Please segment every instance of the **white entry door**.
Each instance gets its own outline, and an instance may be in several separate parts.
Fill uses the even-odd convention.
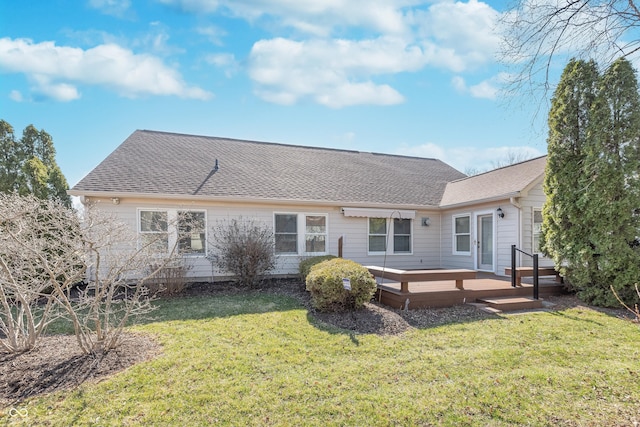
[[[493,251],[494,245],[493,218],[493,214],[479,215],[477,218],[477,270],[493,271],[494,259],[494,255]]]

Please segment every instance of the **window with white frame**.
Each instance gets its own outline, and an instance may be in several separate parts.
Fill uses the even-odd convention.
[[[532,249],[532,253],[536,253],[540,252],[540,243],[542,223],[543,222],[542,209],[534,209],[533,212],[532,243],[533,245]]]
[[[298,239],[297,224],[297,214],[275,214],[275,252],[278,254],[298,254],[297,243]]]
[[[328,220],[327,215],[321,214],[275,213],[274,217],[275,253],[285,255],[297,255],[300,251],[307,255],[319,255],[327,253],[328,228],[327,225]]]
[[[309,254],[322,253],[326,253],[327,227],[327,217],[324,215],[307,215],[305,218],[305,253]]]
[[[371,254],[384,253],[387,245],[387,231],[393,239],[392,245],[394,254],[411,253],[412,241],[412,223],[411,219],[399,219],[395,218],[390,222],[385,218],[376,218],[370,217],[368,220],[368,252]]]
[[[387,223],[386,218],[368,218],[369,229],[368,233],[369,237],[368,251],[371,253],[380,252],[384,252],[386,248],[386,243]]]
[[[411,253],[411,225],[412,223],[410,219],[394,219],[393,224],[394,248],[394,253]]]
[[[139,240],[141,246],[149,246],[157,253],[167,253],[170,247],[177,247],[179,253],[186,255],[206,255],[206,215],[204,211],[180,211],[173,209],[159,210],[139,209]]]
[[[152,210],[141,210],[139,213],[139,223],[140,245],[144,247],[151,247],[155,252],[164,253],[168,252],[168,214],[166,211]]]
[[[181,254],[192,255],[206,255],[206,220],[204,211],[179,211],[177,220],[178,238],[178,249]]]
[[[470,215],[453,216],[454,228],[454,234],[453,238],[454,252],[456,254],[462,254],[466,255],[470,254],[471,248],[471,238]]]

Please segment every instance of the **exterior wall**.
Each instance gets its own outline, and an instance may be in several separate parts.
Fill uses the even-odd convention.
[[[120,198],[117,206],[108,198],[91,198],[91,202],[96,202],[99,209],[116,214],[123,221],[130,225],[133,230],[138,230],[138,213],[139,209],[202,210],[206,212],[207,239],[211,238],[209,230],[220,221],[228,220],[241,217],[254,219],[274,227],[274,213],[308,214],[327,215],[327,253],[338,256],[338,238],[343,237],[343,257],[367,265],[385,265],[392,268],[414,269],[421,268],[436,268],[440,266],[440,215],[435,211],[416,211],[416,219],[412,221],[412,254],[368,255],[368,219],[359,217],[345,217],[339,206],[270,205],[241,203],[219,203],[184,200],[169,201],[163,200]],[[188,275],[195,280],[218,280],[227,274],[212,268],[211,262],[204,256],[185,256],[186,263],[190,268]],[[298,255],[280,255],[274,275],[294,275],[298,273],[299,262],[306,257],[300,249]],[[422,226],[422,217],[428,217],[430,221],[429,226]]]
[[[534,215],[534,210],[541,210],[546,199],[541,182],[529,189],[527,196],[520,199],[520,203],[522,207],[522,242],[521,249],[529,253],[539,253],[539,248],[535,248],[533,243]],[[519,260],[519,265],[524,266],[533,266],[532,258],[527,256],[522,256]],[[553,266],[553,261],[540,255],[539,258],[539,266]]]
[[[313,206],[277,204],[271,205],[252,203],[226,203],[185,200],[120,199],[119,204],[113,204],[110,198],[99,199],[91,198],[102,210],[116,214],[134,230],[138,230],[138,210],[144,209],[202,210],[206,212],[207,232],[220,221],[241,217],[256,219],[274,227],[274,213],[317,214],[327,215],[327,254],[338,255],[338,238],[343,238],[343,257],[367,265],[375,265],[401,269],[455,268],[478,269],[478,215],[492,215],[494,232],[494,260],[492,268],[487,270],[503,276],[505,268],[511,265],[511,244],[529,252],[537,252],[533,247],[533,209],[540,209],[545,201],[542,184],[538,182],[523,197],[517,200],[520,209],[507,200],[436,211],[418,210],[412,224],[412,254],[394,254],[389,250],[386,255],[368,255],[368,217],[346,217],[339,206]],[[470,216],[470,254],[454,254],[453,217],[462,214]],[[226,273],[212,269],[211,263],[203,256],[186,256],[185,260],[191,268],[189,274],[193,279],[208,280],[219,278]],[[299,262],[306,257],[300,249],[298,255],[279,255],[277,269],[272,273],[278,275],[297,275]],[[521,256],[517,260],[518,265],[528,266],[532,265],[531,257]],[[552,265],[551,261],[541,257],[540,266]],[[502,208],[505,218],[499,218],[496,213],[497,208]],[[429,218],[429,226],[422,225],[422,218]]]
[[[482,215],[493,215],[493,247],[494,255],[492,268],[486,270],[500,275],[504,275],[504,269],[510,266],[510,249],[512,244],[519,245],[519,231],[520,216],[519,209],[512,205],[509,200],[505,201],[468,206],[442,211],[442,258],[441,267],[446,268],[455,268],[478,269],[478,242],[479,238],[478,217]],[[458,215],[470,215],[470,233],[471,237],[470,254],[455,254],[454,249],[454,222],[453,218]],[[499,218],[496,211],[500,207],[504,214],[504,218]]]

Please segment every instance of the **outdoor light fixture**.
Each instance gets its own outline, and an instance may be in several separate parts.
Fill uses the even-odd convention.
[[[120,199],[116,197],[114,198],[112,198],[112,202],[114,205],[118,205],[120,203]]]
[[[499,207],[496,212],[497,212],[497,216],[500,218],[504,218],[505,215],[502,209]]]

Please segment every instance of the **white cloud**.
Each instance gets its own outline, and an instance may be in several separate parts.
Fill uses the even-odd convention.
[[[227,35],[227,32],[223,29],[219,27],[212,25],[208,25],[210,26],[196,28],[196,32],[208,38],[210,42],[215,45],[219,46],[223,45],[222,39]]]
[[[101,11],[105,14],[123,18],[129,10],[131,5],[130,0],[89,0],[89,6],[93,8],[97,9]]]
[[[240,18],[280,36],[256,41],[248,57],[248,74],[256,85],[255,93],[268,102],[290,105],[305,100],[336,108],[359,104],[390,105],[404,102],[404,97],[394,85],[393,78],[399,73],[418,72],[431,66],[460,74],[481,70],[493,64],[501,42],[501,36],[494,31],[500,16],[499,12],[484,2],[477,0],[458,1],[452,0],[304,0],[155,0],[194,13],[229,15]],[[495,81],[486,81],[470,87],[464,86],[464,91],[476,97],[495,99],[497,92]],[[210,37],[214,43],[220,43],[218,29],[197,29],[200,34]]]
[[[434,4],[426,10],[417,11],[409,14],[409,20],[417,29],[417,38],[422,41],[425,48],[430,54],[429,63],[455,72],[467,71],[493,62],[498,51],[502,40],[500,35],[495,29],[500,15],[497,11],[485,3],[473,0],[466,2],[442,2]]]
[[[464,94],[468,94],[475,98],[480,98],[492,100],[495,100],[501,92],[501,88],[507,80],[507,73],[499,73],[499,74],[474,85],[468,86],[464,78],[460,76],[454,76],[451,81],[452,85],[457,92]]]
[[[285,104],[290,104],[304,98],[310,98],[321,104],[335,108],[351,105],[365,104],[386,105],[401,103],[404,99],[402,95],[387,84],[377,84],[372,80],[376,77],[406,71],[416,71],[424,65],[424,57],[421,50],[414,46],[406,46],[401,39],[386,37],[373,40],[352,41],[348,40],[313,40],[299,42],[281,38],[260,41],[255,43],[250,54],[249,67],[250,76],[258,85],[257,93],[267,101]]]
[[[205,57],[205,61],[210,64],[216,67],[224,70],[226,77],[230,78],[234,75],[239,71],[241,67],[239,63],[236,59],[234,55],[229,53],[223,53],[219,54],[212,54]]]
[[[432,143],[427,143],[417,146],[402,146],[397,150],[395,154],[406,155],[439,159],[460,171],[472,170],[481,171],[494,169],[497,162],[504,161],[514,154],[522,155],[523,157],[530,158],[538,157],[545,154],[534,148],[527,146],[510,146],[481,148],[472,146],[462,147],[445,147]]]
[[[67,101],[79,98],[78,85],[93,85],[104,86],[114,90],[123,96],[130,97],[149,95],[171,95],[180,97],[206,100],[211,98],[212,94],[198,87],[187,85],[176,70],[168,67],[157,57],[144,54],[137,54],[116,44],[104,44],[85,50],[78,48],[62,46],[56,46],[54,42],[35,43],[27,39],[19,39],[1,38],[0,43],[0,70],[11,73],[24,73],[34,85],[34,92],[62,101]]]
[[[14,101],[17,102],[23,102],[24,100],[23,96],[21,92],[16,90],[12,90],[9,95],[9,98]]]
[[[178,7],[184,10],[195,13],[215,13],[223,10],[237,17],[253,22],[262,19],[275,19],[279,25],[296,29],[305,33],[325,36],[331,33],[333,28],[356,27],[364,27],[387,34],[398,34],[407,30],[403,15],[402,8],[418,1],[396,0],[313,0],[303,1],[281,0],[157,0],[161,3]]]

